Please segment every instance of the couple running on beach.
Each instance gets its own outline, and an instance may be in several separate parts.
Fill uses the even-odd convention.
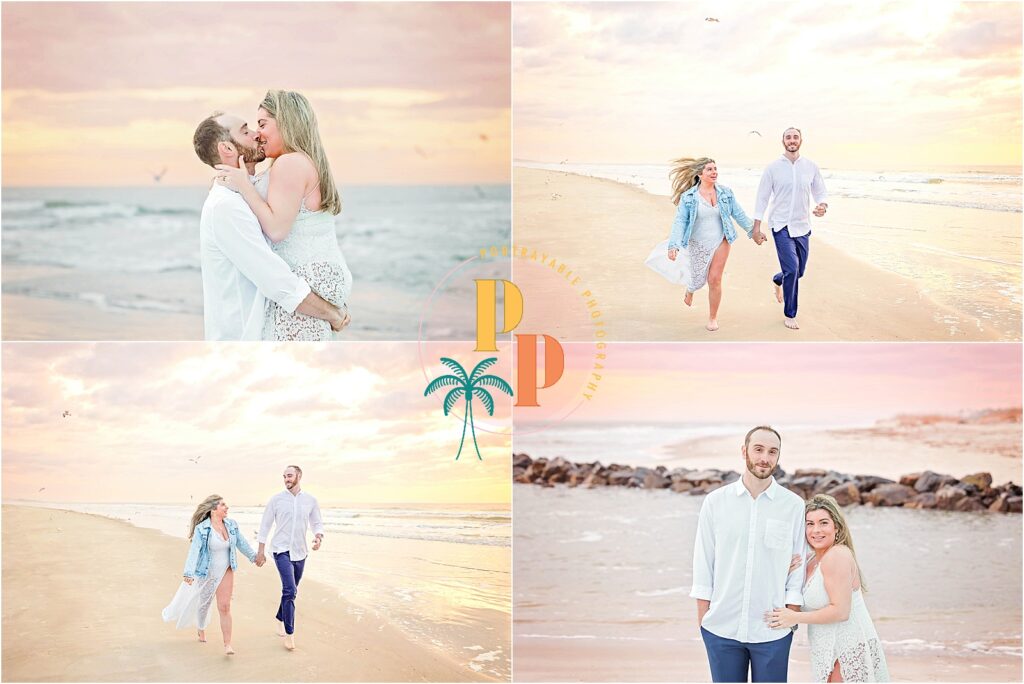
[[[888,682],[889,674],[879,638],[867,610],[862,594],[866,589],[853,546],[851,532],[840,507],[832,496],[820,493],[807,500],[776,483],[773,475],[781,454],[781,435],[769,426],[757,426],[747,433],[741,450],[746,467],[740,479],[708,493],[700,510],[693,560],[693,584],[689,596],[697,600],[697,618],[714,682],[748,682],[778,682],[787,682],[790,647],[798,624],[807,624],[812,682]]]
[[[334,217],[341,211],[341,202],[319,133],[316,116],[306,97],[294,91],[270,90],[258,108],[255,130],[241,117],[218,112],[204,119],[195,130],[193,142],[198,158],[218,171],[200,215],[200,240],[206,340],[329,340],[350,323],[347,304],[353,279],[338,244]],[[269,158],[274,161],[269,170],[255,176],[255,164]]]
[[[226,655],[233,655],[231,605],[238,551],[260,568],[266,563],[265,549],[272,527],[274,531],[270,549],[281,580],[282,590],[276,618],[277,632],[288,650],[294,650],[295,602],[307,555],[306,534],[310,526],[314,534],[313,552],[320,548],[324,533],[320,510],[316,498],[301,489],[302,470],[297,466],[287,466],[283,475],[285,490],[272,497],[265,507],[257,537],[259,551],[253,551],[235,521],[227,517],[228,506],[220,496],[210,495],[198,506],[191,520],[189,537],[191,544],[183,572],[183,580],[171,602],[162,612],[163,621],[175,622],[177,628],[197,627],[198,642],[206,642],[205,631],[210,619],[212,604],[216,600]]]
[[[718,331],[718,312],[722,297],[722,279],[731,244],[737,236],[733,221],[739,224],[759,246],[768,239],[761,230],[761,224],[771,200],[772,210],[769,222],[781,270],[773,276],[776,299],[784,305],[785,327],[798,330],[797,316],[799,280],[804,274],[809,252],[810,214],[821,218],[827,211],[827,192],[817,164],[799,155],[802,139],[800,130],[792,127],[784,130],[782,140],[784,154],[765,168],[759,183],[753,221],[748,217],[730,189],[717,183],[718,173],[716,162],[708,157],[677,159],[670,175],[673,187],[672,201],[678,208],[668,241],[657,246],[646,261],[647,265],[672,282],[687,287],[683,302],[689,307],[692,303],[693,293],[707,284],[709,289],[709,319],[706,330]],[[816,204],[813,210],[808,210],[812,199]]]

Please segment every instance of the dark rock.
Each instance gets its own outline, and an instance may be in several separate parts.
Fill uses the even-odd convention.
[[[954,510],[964,512],[973,512],[985,510],[985,507],[976,499],[967,497],[969,498],[964,498],[958,501],[954,507]]]
[[[591,472],[585,479],[582,484],[588,488],[594,488],[600,486],[605,486],[609,484],[609,480],[596,472]]]
[[[937,503],[936,508],[943,510],[953,510],[959,501],[967,497],[967,493],[963,488],[953,485],[945,485],[936,492]]]
[[[740,474],[735,471],[730,470],[725,473],[723,477],[723,484],[729,484],[736,481],[740,479]]]
[[[1011,496],[1007,498],[1008,512],[1013,513],[1022,513],[1022,501],[1024,501],[1020,495],[1015,496]]]
[[[840,506],[847,506],[861,503],[861,496],[857,486],[853,483],[846,483],[834,487],[826,492],[828,495],[833,497]]]
[[[870,491],[879,485],[888,484],[895,484],[895,481],[883,477],[859,475],[854,477],[854,480],[860,492],[865,492]],[[899,484],[906,484],[901,480]],[[913,486],[913,484],[905,486]]]
[[[522,468],[524,469],[528,467],[532,461],[531,456],[522,453],[514,455],[513,460],[513,468]]]
[[[685,480],[695,484],[705,482],[722,482],[722,477],[718,471],[714,470],[699,470],[688,473],[682,478]]]
[[[614,470],[608,477],[608,484],[614,486],[622,486],[627,485],[633,476],[633,470]]]
[[[786,477],[786,473],[781,467],[777,465],[773,471],[772,475],[777,481]]]
[[[811,477],[816,478],[825,476],[828,472],[823,469],[796,469],[793,474],[793,478]]]
[[[693,489],[694,487],[693,483],[683,480],[680,480],[673,482],[670,488],[673,492],[680,493],[688,491]]]
[[[863,494],[861,498],[863,502],[878,506],[901,506],[908,501],[912,500],[917,494],[914,489],[904,485],[896,484],[884,484],[876,487],[872,490]]]
[[[646,489],[662,489],[666,488],[671,484],[671,480],[663,476],[657,472],[652,472],[647,474],[643,481],[643,487]]]
[[[920,477],[922,473],[913,473],[911,474],[904,475],[899,479],[899,484],[907,486],[914,487],[917,481]]]
[[[909,508],[932,509],[936,508],[937,499],[935,494],[928,492],[924,493],[918,494],[911,500],[904,504],[904,507]]]
[[[930,492],[936,492],[944,486],[957,482],[956,478],[948,475],[938,474],[931,471],[925,471],[918,479],[913,488],[919,493]]]
[[[1009,512],[1008,495],[1004,494],[1000,496],[988,506],[988,510],[998,513],[1004,513]]]

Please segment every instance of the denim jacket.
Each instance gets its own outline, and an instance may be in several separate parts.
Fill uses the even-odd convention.
[[[185,563],[183,575],[187,577],[206,577],[210,564],[209,539],[212,532],[212,527],[209,517],[198,524],[195,528],[188,556]],[[237,560],[236,547],[251,561],[255,562],[256,554],[239,530],[237,523],[230,519],[225,518],[224,522],[229,536],[229,563],[232,570],[237,570]]]
[[[678,249],[688,245],[697,214],[698,191],[699,183],[681,195],[668,244],[668,249]],[[716,183],[717,204],[721,218],[725,239],[731,244],[738,237],[733,225],[733,219],[742,227],[749,237],[752,235],[753,222],[742,209],[730,188]]]

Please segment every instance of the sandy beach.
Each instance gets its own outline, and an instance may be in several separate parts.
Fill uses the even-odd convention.
[[[235,583],[233,607],[235,657],[223,656],[218,620],[215,614],[208,630],[209,643],[198,644],[192,630],[177,630],[161,621],[160,612],[175,591],[184,555],[182,542],[164,534],[103,517],[66,511],[3,505],[3,681],[464,681],[488,679],[408,640],[397,628],[373,615],[355,609],[328,586],[304,580],[298,607],[297,651],[287,652],[274,632],[272,618],[280,585],[275,572],[242,561]]]
[[[733,245],[725,272],[723,301],[719,316],[720,331],[706,332],[707,289],[696,292],[691,310],[682,303],[683,288],[670,284],[643,264],[651,249],[667,237],[675,208],[664,198],[625,184],[554,171],[518,167],[514,169],[514,246],[546,254],[572,268],[599,304],[609,340],[673,341],[677,340],[846,341],[948,341],[995,340],[1004,338],[1000,328],[967,313],[936,303],[913,281],[877,268],[817,239],[813,241],[808,272],[801,281],[799,332],[784,328],[781,307],[775,300],[770,278],[779,268],[771,242],[758,247],[743,234]],[[529,301],[520,328],[544,330],[565,340],[584,340],[593,337],[593,328],[581,304],[568,295],[564,280],[547,274],[544,269],[524,268],[521,257],[513,260],[514,278]],[[845,199],[846,205],[863,201]],[[1020,215],[1007,215],[1018,222]]]

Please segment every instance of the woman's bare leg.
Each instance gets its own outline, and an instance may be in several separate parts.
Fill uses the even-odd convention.
[[[231,646],[232,634],[232,619],[230,611],[233,588],[233,571],[228,567],[218,587],[216,594],[217,607],[219,612],[220,622],[226,654],[233,654],[234,652]]]
[[[827,682],[843,682],[843,680],[840,665],[838,660],[836,660],[833,669],[828,678]]]
[[[707,282],[709,287],[709,322],[706,329],[713,331],[718,329],[717,317],[722,297],[722,283],[724,271],[730,250],[730,244],[724,238],[716,250],[709,267]]]

